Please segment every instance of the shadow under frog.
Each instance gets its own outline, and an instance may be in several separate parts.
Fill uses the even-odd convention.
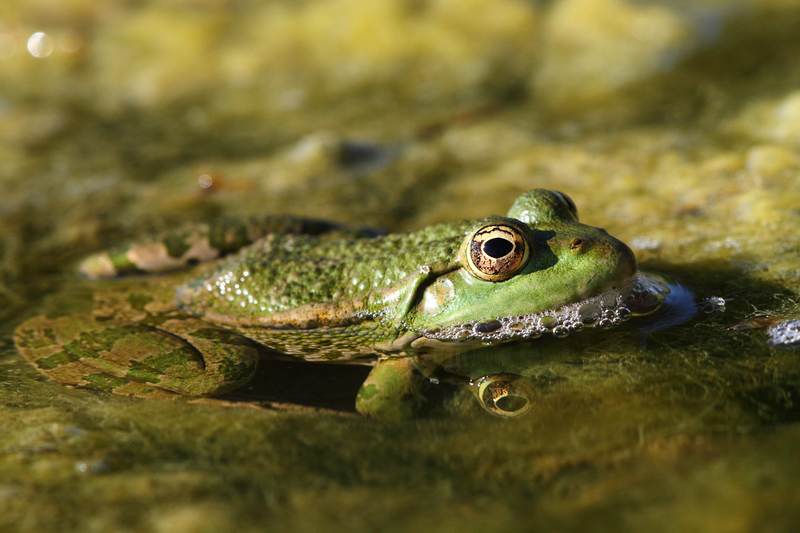
[[[634,316],[651,314],[660,307],[670,290],[665,282],[638,272],[632,250],[603,230],[580,223],[574,202],[563,193],[539,189],[520,195],[507,214],[428,227],[411,233],[382,235],[319,221],[287,217],[267,217],[188,225],[151,239],[96,254],[81,263],[90,296],[75,313],[65,308],[26,320],[14,333],[20,353],[46,376],[60,383],[138,397],[221,396],[240,389],[252,380],[262,359],[276,352],[304,362],[372,364],[355,401],[359,413],[395,419],[411,415],[423,401],[422,389],[435,370],[457,353],[547,336],[562,337],[588,327],[611,328]],[[523,388],[517,377],[503,374],[469,382],[482,405],[499,415],[520,412]]]

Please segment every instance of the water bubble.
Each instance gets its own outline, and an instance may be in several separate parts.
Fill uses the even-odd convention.
[[[558,321],[556,317],[548,315],[541,317],[540,323],[543,328],[550,330],[554,328],[554,327],[558,325]]]
[[[767,332],[769,343],[774,346],[785,347],[800,347],[800,320],[789,320],[781,322],[770,327]]]
[[[589,327],[593,326],[596,322],[598,318],[597,316],[588,316],[582,319],[582,323],[584,326]]]
[[[470,334],[471,333],[467,330],[465,329],[461,329],[456,332],[455,333],[454,337],[458,340],[465,339],[469,338]]]
[[[560,339],[588,327],[611,328],[625,322],[636,313],[631,307],[630,300],[650,302],[657,299],[659,306],[648,305],[649,310],[659,307],[667,290],[665,285],[644,275],[638,275],[629,286],[614,288],[593,297],[552,310],[526,315],[516,315],[498,318],[488,321],[464,323],[422,333],[426,337],[443,341],[458,342],[473,340],[486,344],[494,344],[498,341],[521,339],[536,339],[549,332]]]
[[[574,321],[569,323],[569,327],[572,331],[577,332],[578,332],[584,329],[584,323],[580,321]]]
[[[564,338],[570,335],[570,330],[564,325],[559,325],[554,327],[552,331],[553,336],[560,338]]]
[[[600,305],[604,308],[610,308],[616,306],[619,302],[619,294],[613,290],[608,292],[600,295],[599,299]]]
[[[597,317],[600,314],[601,310],[600,306],[595,302],[588,302],[581,305],[578,309],[578,313],[582,318],[586,322],[592,323]]]
[[[44,32],[35,32],[27,39],[27,49],[31,56],[38,58],[45,58],[50,56],[54,49],[53,39],[49,35]]]
[[[703,312],[707,314],[718,313],[725,312],[726,308],[726,301],[724,298],[717,296],[712,296],[704,299],[700,302],[700,307]]]
[[[214,180],[212,175],[208,174],[200,174],[197,178],[198,185],[203,189],[210,189],[214,184]]]
[[[630,319],[632,314],[631,310],[625,307],[619,307],[615,312],[615,318],[620,321],[626,321]]]
[[[74,463],[74,470],[80,474],[98,474],[106,472],[110,469],[110,465],[103,459],[95,459],[97,460],[81,461]]]
[[[491,321],[479,323],[475,325],[475,332],[479,334],[484,333],[491,333],[501,329],[503,325],[500,321],[496,320]]]

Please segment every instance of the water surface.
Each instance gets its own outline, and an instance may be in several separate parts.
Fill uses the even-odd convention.
[[[799,522],[800,352],[768,345],[766,327],[800,313],[800,5],[789,0],[674,2],[610,0],[329,1],[67,2],[4,0],[0,16],[0,384],[0,530],[163,531],[274,530],[310,531],[501,530],[789,531]],[[645,334],[631,325],[464,355],[466,367],[517,371],[536,384],[536,404],[527,416],[505,422],[482,412],[468,392],[444,388],[433,393],[430,408],[413,421],[386,424],[353,415],[352,402],[363,368],[267,364],[252,387],[229,400],[258,406],[131,400],[49,384],[18,358],[9,339],[14,326],[43,307],[49,295],[79,290],[73,266],[85,254],[170,224],[228,214],[288,212],[401,231],[441,221],[505,212],[516,195],[535,186],[564,190],[576,201],[582,219],[632,244],[642,268],[669,276],[690,289],[697,299],[724,297],[725,312],[700,313],[687,324]]]

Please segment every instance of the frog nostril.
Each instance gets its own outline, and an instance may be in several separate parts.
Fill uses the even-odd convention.
[[[587,242],[580,238],[574,238],[570,243],[570,249],[573,251],[578,252],[583,250],[585,246],[586,243]]]

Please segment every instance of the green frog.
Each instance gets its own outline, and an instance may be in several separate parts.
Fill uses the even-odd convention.
[[[650,314],[663,302],[666,286],[638,273],[631,249],[602,229],[580,223],[575,203],[562,192],[539,189],[520,195],[506,215],[435,225],[411,233],[389,234],[349,229],[323,221],[285,217],[222,221],[176,228],[158,237],[94,255],[81,262],[80,271],[94,282],[91,305],[76,313],[34,316],[17,327],[14,340],[21,354],[48,378],[67,385],[92,388],[130,396],[218,396],[243,386],[251,379],[262,356],[276,352],[307,361],[361,363],[375,365],[357,395],[356,408],[361,413],[389,418],[407,415],[421,403],[420,388],[445,359],[459,352],[550,335],[561,337],[588,326],[611,327],[634,315]],[[530,407],[522,382],[515,376],[499,375],[469,381],[481,404],[495,414],[516,414]]]

